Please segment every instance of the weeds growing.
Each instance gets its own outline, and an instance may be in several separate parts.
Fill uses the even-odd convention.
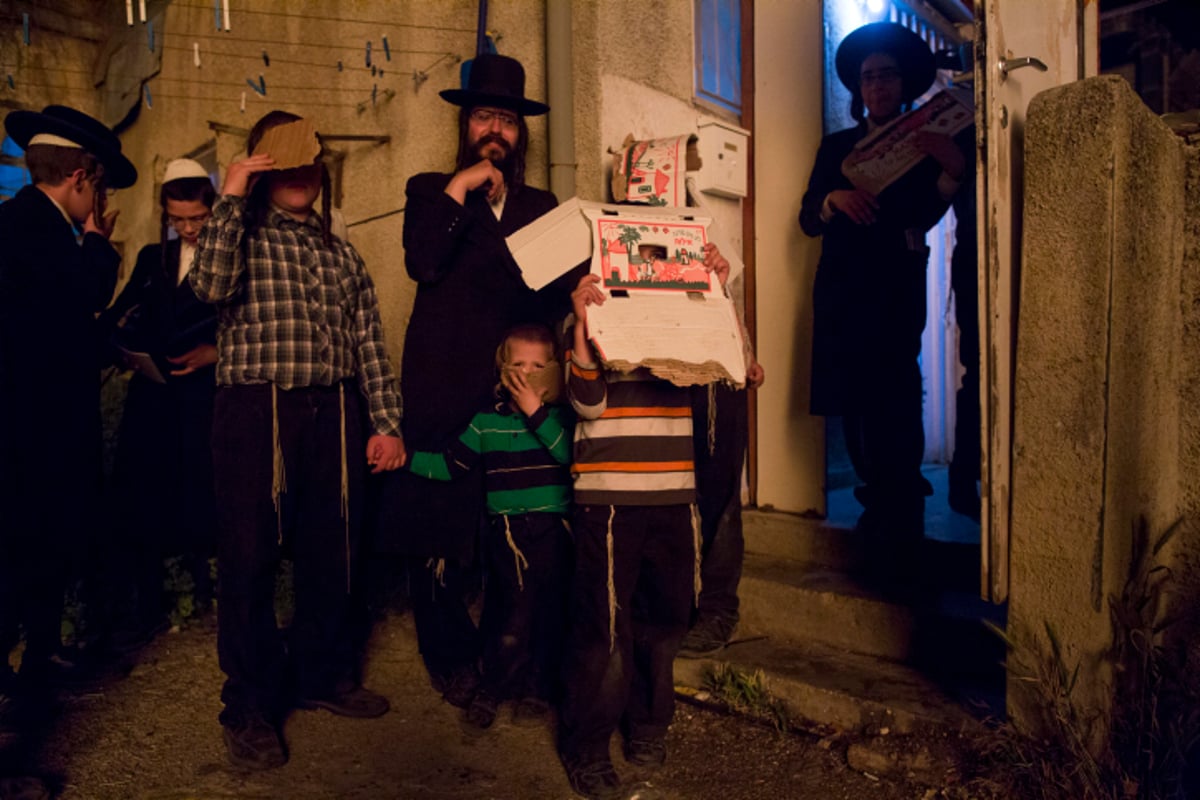
[[[725,662],[712,667],[705,667],[701,686],[732,710],[767,721],[781,734],[791,729],[791,723],[785,703],[772,695],[767,686],[767,679],[761,669],[751,673],[740,670]]]

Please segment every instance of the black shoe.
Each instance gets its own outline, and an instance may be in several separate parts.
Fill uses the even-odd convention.
[[[494,722],[497,715],[499,703],[497,699],[485,691],[479,690],[474,696],[464,714],[464,721],[476,731],[487,730]]]
[[[529,696],[518,701],[513,711],[513,724],[523,727],[533,727],[545,725],[551,711],[551,706],[549,702],[539,697]]]
[[[223,735],[227,750],[229,761],[236,766],[252,770],[267,770],[277,768],[286,763],[288,759],[283,743],[276,728],[260,712],[250,712],[234,723],[223,723]]]
[[[666,758],[666,745],[664,739],[631,739],[625,743],[624,755],[627,762],[634,766],[656,768],[664,765]]]
[[[444,699],[452,705],[464,709],[469,707],[479,687],[480,677],[478,671],[473,667],[460,667],[445,679],[435,683],[436,688],[440,682],[440,688]]]
[[[683,639],[678,653],[679,657],[691,659],[705,657],[717,653],[727,645],[731,638],[737,621],[717,616],[709,616],[700,618]]]
[[[355,718],[375,718],[383,715],[390,710],[390,703],[386,697],[360,686],[350,686],[345,688],[336,689],[329,694],[317,697],[302,698],[297,701],[297,707],[306,710],[324,709],[340,716]]]
[[[565,754],[561,756],[571,788],[579,795],[592,800],[615,800],[622,796],[620,780],[609,758],[604,756],[587,759],[569,757]]]

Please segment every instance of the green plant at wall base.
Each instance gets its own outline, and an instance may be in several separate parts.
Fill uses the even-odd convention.
[[[1009,647],[1009,671],[1028,701],[1023,707],[1036,716],[1027,728],[1006,722],[980,747],[992,777],[978,781],[1011,797],[1035,800],[1181,800],[1187,796],[1184,784],[1188,756],[1194,757],[1200,746],[1200,686],[1186,674],[1186,653],[1164,642],[1164,632],[1183,617],[1168,617],[1167,602],[1171,571],[1155,562],[1165,544],[1180,530],[1178,521],[1152,543],[1144,516],[1134,523],[1130,570],[1120,595],[1109,596],[1112,643],[1104,658],[1112,669],[1112,692],[1107,721],[1096,711],[1084,710],[1075,695],[1080,666],[1067,664],[1058,636],[1050,625],[1045,626],[1048,648],[1018,640],[989,624]]]
[[[791,725],[786,705],[771,694],[767,686],[767,679],[761,669],[751,673],[740,670],[728,663],[721,663],[711,667],[705,667],[702,676],[702,687],[732,710],[769,721],[780,733],[789,731]]]

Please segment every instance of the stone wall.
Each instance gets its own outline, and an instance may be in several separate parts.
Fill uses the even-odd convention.
[[[1045,91],[1030,103],[1025,141],[1025,199],[1015,393],[1011,557],[1010,633],[1019,640],[1045,643],[1047,625],[1061,641],[1067,666],[1082,665],[1075,697],[1090,707],[1105,708],[1108,680],[1103,654],[1110,641],[1109,597],[1120,593],[1128,573],[1135,522],[1144,515],[1154,537],[1182,516],[1187,523],[1164,558],[1196,553],[1198,462],[1195,397],[1200,349],[1187,341],[1196,332],[1197,202],[1188,200],[1187,177],[1196,157],[1118,77],[1099,77]],[[1010,709],[1024,715],[1020,691],[1010,691]]]

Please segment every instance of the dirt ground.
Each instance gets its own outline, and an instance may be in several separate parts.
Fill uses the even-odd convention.
[[[323,711],[294,713],[284,727],[291,760],[283,768],[265,773],[248,773],[229,766],[216,719],[221,681],[212,622],[165,634],[143,651],[130,675],[96,690],[63,697],[62,713],[33,769],[56,784],[62,800],[262,800],[280,798],[291,800],[380,800],[414,798],[567,798],[573,796],[555,753],[552,727],[514,727],[506,707],[492,729],[472,736],[460,724],[460,713],[431,690],[417,652],[410,615],[392,615],[376,626],[369,653],[366,684],[389,696],[393,710],[377,720],[348,720]],[[803,734],[785,734],[743,718],[680,701],[669,737],[668,765],[656,773],[637,774],[625,764],[614,741],[614,763],[628,785],[630,798],[750,800],[757,798],[919,800],[943,796],[938,788],[867,775],[848,766],[846,744]]]

